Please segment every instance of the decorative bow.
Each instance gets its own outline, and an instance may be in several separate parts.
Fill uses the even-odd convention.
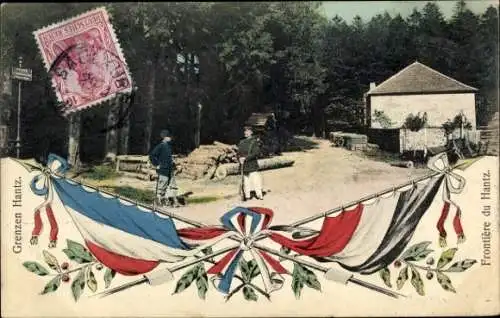
[[[273,278],[266,264],[267,263],[279,274],[289,273],[279,262],[263,251],[253,248],[253,243],[260,237],[267,235],[267,227],[271,220],[273,214],[271,210],[263,208],[250,208],[236,207],[222,216],[221,221],[225,228],[239,238],[241,243],[239,247],[229,252],[212,267],[208,271],[209,274],[219,274],[212,278],[212,282],[217,289],[226,294],[229,292],[234,275],[240,261],[245,253],[250,253],[257,265],[265,287],[266,292],[270,293],[281,288],[283,284],[283,280]]]
[[[450,205],[452,205],[457,209],[453,221],[453,225],[455,232],[457,235],[457,243],[463,243],[465,240],[465,236],[461,222],[461,209],[455,202],[451,200],[451,193],[457,194],[462,192],[466,184],[466,180],[464,178],[453,171],[449,164],[447,154],[445,153],[441,153],[429,159],[428,166],[430,169],[445,176],[443,191],[443,199],[444,203],[441,214],[436,226],[439,232],[439,242],[441,247],[446,247],[446,238],[447,234],[444,228],[444,224],[448,216]]]
[[[37,195],[44,196],[44,201],[34,209],[34,226],[30,243],[35,246],[38,242],[38,238],[43,228],[43,223],[40,214],[42,209],[45,207],[46,212],[50,225],[50,231],[49,240],[50,238],[49,248],[52,248],[56,246],[58,231],[58,225],[51,206],[53,199],[53,189],[51,177],[55,174],[63,174],[70,168],[66,160],[54,154],[49,154],[48,158],[47,167],[42,167],[38,174],[34,176],[30,184],[31,191]]]

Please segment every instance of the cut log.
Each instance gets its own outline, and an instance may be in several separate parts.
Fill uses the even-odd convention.
[[[120,155],[116,157],[121,161],[126,162],[142,162],[146,163],[149,162],[149,158],[148,156],[140,155]]]
[[[207,171],[205,175],[205,179],[209,180],[213,178],[217,169],[217,167],[215,166],[211,166],[213,167],[210,167]]]
[[[274,169],[291,166],[294,164],[294,160],[282,157],[273,157],[275,158],[262,159],[258,160],[259,170],[263,170]],[[238,163],[231,163],[219,165],[215,173],[215,177],[219,180],[223,179],[228,175],[234,175],[239,173],[240,169]]]
[[[228,157],[228,153],[224,153],[222,154],[218,157],[217,162],[224,162]]]
[[[190,164],[195,165],[215,165],[217,161],[217,160],[205,157],[198,156],[196,157],[190,158],[190,160],[186,163]]]
[[[389,164],[392,166],[407,168],[413,168],[414,166],[413,162],[411,161],[399,161],[401,162],[396,162]]]
[[[148,168],[150,166],[147,164],[143,163],[121,162],[120,160],[119,165],[119,171],[125,171],[132,172],[139,171],[144,168]]]
[[[152,179],[151,176],[142,173],[128,172],[120,172],[120,174],[127,177],[134,178],[147,181],[151,181],[156,180],[156,175],[154,175]]]
[[[213,145],[214,145],[221,148],[226,148],[231,149],[236,146],[233,145],[225,144],[221,142],[215,141],[214,140]]]
[[[215,177],[217,180],[221,180],[228,176],[228,169],[227,165],[221,165],[216,169],[215,173]]]

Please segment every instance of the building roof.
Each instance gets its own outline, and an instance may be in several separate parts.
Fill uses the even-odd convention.
[[[247,120],[245,123],[246,125],[255,126],[265,126],[270,116],[272,116],[273,113],[252,113],[252,114]]]
[[[367,95],[381,95],[404,94],[444,93],[454,93],[477,92],[476,88],[467,85],[445,75],[417,61],[403,69],[379,85],[371,89],[367,93]]]

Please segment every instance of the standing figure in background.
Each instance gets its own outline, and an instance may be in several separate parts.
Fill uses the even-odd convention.
[[[251,191],[254,191],[257,199],[262,200],[263,198],[262,185],[262,181],[257,160],[260,152],[259,140],[253,136],[253,132],[252,127],[246,126],[244,129],[244,134],[245,138],[241,140],[238,146],[238,154],[240,165],[240,169],[242,169],[243,179],[243,184],[244,200],[247,200],[251,198]]]
[[[177,185],[175,176],[176,172],[176,167],[175,162],[173,162],[172,167],[170,179],[170,181],[166,190],[166,199],[168,204],[174,207],[179,207],[180,205],[178,199],[178,187]]]
[[[171,143],[172,139],[170,132],[167,130],[162,130],[160,135],[163,141],[155,147],[151,152],[149,156],[152,165],[155,166],[158,176],[156,188],[156,203],[161,206],[165,205],[171,200],[166,200],[165,196],[168,189],[173,187],[175,183],[172,178],[174,170],[172,151]],[[177,195],[176,192],[173,201],[173,205],[178,208],[179,205],[177,199]],[[175,184],[175,190],[177,188]],[[170,196],[173,193],[169,193]]]

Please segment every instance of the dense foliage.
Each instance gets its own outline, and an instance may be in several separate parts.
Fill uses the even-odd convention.
[[[425,111],[421,116],[420,112],[415,115],[411,113],[405,118],[405,121],[402,127],[411,131],[417,132],[426,126],[428,119],[427,113]]]
[[[436,3],[429,3],[420,11],[414,10],[409,17],[378,15],[366,22],[357,17],[350,23],[337,16],[330,20],[321,15],[318,2],[198,3],[116,3],[106,4],[137,88],[131,112],[128,145],[128,153],[145,153],[157,139],[160,130],[168,126],[175,134],[175,152],[185,152],[194,148],[196,143],[197,112],[201,103],[201,144],[216,140],[232,143],[240,137],[242,124],[252,112],[275,111],[278,119],[292,132],[313,133],[320,137],[336,123],[354,126],[363,125],[363,96],[372,81],[379,83],[416,60],[478,89],[478,125],[484,125],[497,105],[498,8],[490,7],[482,14],[476,16],[463,1],[457,3],[454,15],[447,21]],[[23,156],[38,157],[52,151],[63,155],[67,152],[68,122],[59,114],[56,99],[32,34],[34,30],[102,5],[93,3],[39,4],[10,4],[2,6],[1,69],[5,71],[17,63],[17,57],[22,54],[25,66],[33,69],[33,81],[24,85],[22,119]],[[102,159],[105,153],[107,116],[111,106],[107,104],[82,113],[80,154],[83,160]],[[15,136],[17,85],[13,85],[12,95],[2,95],[2,109],[10,127],[10,137]]]

